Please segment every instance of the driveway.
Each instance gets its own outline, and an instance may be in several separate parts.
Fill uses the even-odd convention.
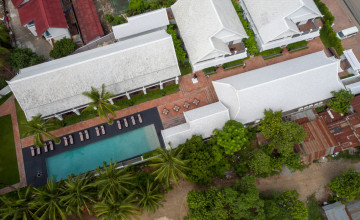
[[[17,10],[14,6],[11,0],[6,0],[7,8],[9,12],[9,16],[10,24],[12,30],[15,36],[15,38],[19,47],[24,48],[29,48],[36,53],[40,55],[43,55],[47,60],[49,57],[49,53],[52,48],[50,44],[44,39],[43,38],[34,36],[27,28],[21,25],[19,15]]]

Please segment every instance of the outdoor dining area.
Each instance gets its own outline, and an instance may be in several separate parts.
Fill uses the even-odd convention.
[[[162,111],[162,114],[166,116],[171,112],[171,110],[175,112],[179,112],[182,108],[184,108],[183,110],[185,111],[190,108],[192,107],[190,106],[194,106],[194,107],[199,105],[200,101],[199,99],[195,98],[191,101],[193,102],[185,101],[183,102],[182,106],[179,106],[179,104],[174,104],[174,106],[169,110],[168,108],[164,107]]]

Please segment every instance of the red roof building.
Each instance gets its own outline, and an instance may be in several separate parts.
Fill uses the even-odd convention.
[[[93,0],[73,0],[72,2],[74,9],[76,17],[80,30],[82,39],[85,44],[95,39],[100,36],[103,36],[104,34],[95,6]]]
[[[19,6],[26,0],[12,0],[12,2],[16,8],[17,7]]]
[[[36,30],[37,36],[41,36],[47,29],[52,28],[68,28],[66,20],[59,0],[31,0],[18,8],[19,15],[20,19],[22,25],[28,24],[30,22],[34,22]],[[19,2],[16,0],[12,0],[14,4]]]

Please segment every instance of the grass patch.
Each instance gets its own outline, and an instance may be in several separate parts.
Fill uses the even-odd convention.
[[[181,75],[186,75],[190,73],[192,73],[192,69],[190,63],[186,62],[183,64],[179,64],[179,68],[180,68]]]
[[[351,74],[347,75],[339,78],[342,79],[348,78],[356,75],[354,75],[354,74]]]
[[[360,156],[359,152],[354,152],[354,154],[350,154],[349,150],[344,150],[346,151],[341,151],[337,156],[333,157],[328,157],[335,160],[345,159],[343,160],[348,160],[352,162],[356,162],[360,161]],[[358,151],[359,149],[360,151],[360,147],[356,147]]]
[[[0,182],[10,185],[14,184],[19,182],[19,175],[18,170],[16,153],[14,137],[12,124],[11,115],[7,115],[0,117],[0,131],[1,129],[0,138],[0,144],[1,142],[0,149]],[[2,185],[0,185],[0,188],[2,188]]]
[[[321,207],[316,200],[314,195],[311,195],[313,196],[308,197],[307,201],[308,215],[308,220],[323,220],[324,218],[321,211]]]
[[[25,134],[27,130],[26,126],[24,125],[28,122],[27,121],[24,111],[21,108],[17,100],[15,100],[16,110],[18,125],[20,134],[20,138],[23,138],[28,137]]]
[[[11,97],[13,93],[11,92],[1,98],[0,99],[0,105],[2,105],[7,99]]]

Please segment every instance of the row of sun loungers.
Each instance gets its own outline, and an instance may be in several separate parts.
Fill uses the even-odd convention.
[[[80,141],[82,142],[86,139],[87,141],[89,139],[89,135],[88,130],[84,130],[83,132],[81,130],[79,133]],[[82,133],[84,132],[84,134]],[[85,139],[84,138],[85,136]]]
[[[143,121],[141,115],[142,114],[137,114],[137,117],[140,124],[144,122]],[[136,125],[136,121],[134,116],[132,116],[130,117],[132,125]],[[117,122],[118,129],[120,130],[122,129],[122,125],[120,120],[115,121]],[[127,128],[129,126],[128,122],[126,118],[123,119],[124,125]]]
[[[72,135],[67,136],[69,137],[64,136],[63,138],[64,144],[64,146],[68,146],[70,142],[70,145],[73,145],[74,143],[74,141]]]
[[[103,125],[101,125],[99,130],[99,127],[95,127],[96,135],[99,136],[100,136],[100,131],[101,129],[101,134],[104,135],[106,134],[105,129]]]
[[[47,153],[49,150],[49,148],[51,152],[52,151],[54,150],[53,142],[51,140],[50,142],[49,140],[48,145],[45,141],[44,146],[43,148],[45,153]],[[38,155],[41,154],[41,149],[40,147],[34,148],[35,147],[30,147],[31,155],[32,156]]]

